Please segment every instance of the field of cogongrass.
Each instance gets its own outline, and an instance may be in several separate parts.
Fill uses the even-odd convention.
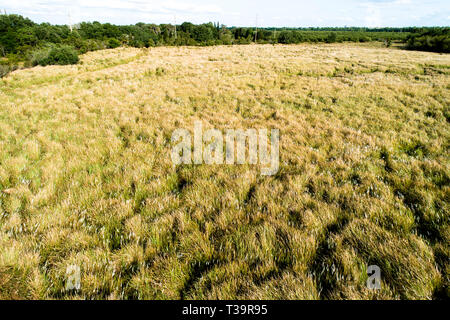
[[[119,49],[84,54],[80,65],[40,67],[14,72],[0,82],[0,299],[337,299],[433,299],[449,297],[450,189],[449,178],[450,56],[354,44],[306,45],[288,46],[255,45],[226,47]],[[280,128],[280,171],[274,176],[262,176],[257,165],[182,165],[174,168],[170,157],[172,132],[179,128],[191,129],[199,119],[205,128]],[[81,290],[65,291],[67,267],[75,264],[81,268]],[[381,267],[381,290],[369,290],[366,286],[368,265]]]

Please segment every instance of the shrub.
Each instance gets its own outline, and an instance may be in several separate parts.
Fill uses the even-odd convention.
[[[108,48],[115,49],[113,48],[117,48],[121,46],[121,42],[118,40],[114,38],[110,38],[112,39],[109,39],[108,44]]]
[[[57,46],[38,50],[32,53],[31,62],[32,66],[42,65],[40,66],[55,65],[64,65],[77,64],[79,61],[78,52],[74,48],[70,46],[65,45],[63,46]]]
[[[225,35],[221,35],[220,39],[221,39],[223,44],[226,45],[231,45],[233,43],[233,39],[231,34],[223,34]]]
[[[187,45],[190,46],[195,46],[199,45],[197,43],[194,39],[189,38],[187,42]]]
[[[102,41],[98,40],[90,39],[85,41],[85,44],[87,52],[101,50],[106,48],[105,44]]]
[[[40,64],[47,59],[50,51],[50,48],[44,48],[42,49],[38,49],[33,51],[29,59],[29,64],[32,66],[36,66]]]
[[[2,78],[8,75],[9,73],[18,69],[18,67],[17,65],[9,64],[0,64],[0,78]]]
[[[407,48],[411,50],[417,50],[437,52],[446,53],[450,53],[450,28],[443,28],[410,35],[407,42]]]
[[[145,47],[145,44],[141,41],[133,39],[129,44],[130,44],[130,46],[137,48],[141,48]]]
[[[366,42],[370,42],[371,40],[372,39],[366,36],[363,36],[359,38],[359,42],[363,43]]]
[[[327,38],[326,41],[328,43],[333,43],[337,42],[337,37],[336,33],[330,33]]]
[[[291,31],[284,31],[282,32],[281,32],[278,38],[278,42],[284,44],[291,44],[295,42],[294,33]]]

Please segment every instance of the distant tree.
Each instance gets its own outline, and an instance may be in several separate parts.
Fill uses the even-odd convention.
[[[407,41],[407,48],[411,50],[418,50],[438,52],[445,53],[450,53],[450,28],[437,28],[429,30],[423,30],[420,32],[410,35]]]
[[[208,42],[208,41],[213,39],[213,34],[212,30],[208,25],[204,24],[201,25],[197,26],[196,26],[193,31],[193,37],[197,42],[204,43]]]
[[[180,30],[188,34],[192,34],[193,31],[195,27],[192,23],[186,22],[185,21],[182,25],[181,23]]]
[[[111,49],[117,48],[121,46],[121,42],[118,40],[114,38],[110,38],[112,39],[109,39],[108,44],[108,48],[113,48]]]
[[[326,39],[326,42],[329,43],[333,43],[337,42],[337,36],[335,32],[331,32],[333,33],[330,33]]]
[[[371,38],[367,36],[362,36],[359,38],[359,42],[370,42],[371,40]]]
[[[53,46],[45,49],[41,49],[34,52],[31,59],[31,62],[33,66],[39,65],[43,66],[52,65],[62,65],[77,64],[79,61],[78,53],[74,48],[66,45],[61,46]]]
[[[279,43],[286,44],[290,44],[295,43],[295,39],[294,34],[292,31],[283,31],[279,34],[278,41]]]
[[[227,45],[231,45],[233,42],[233,35],[231,31],[227,29],[222,27],[219,34],[219,38],[222,42],[222,44]]]

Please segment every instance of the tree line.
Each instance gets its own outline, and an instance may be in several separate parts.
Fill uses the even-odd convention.
[[[138,23],[134,25],[114,25],[109,23],[89,22],[84,22],[75,26],[59,25],[52,25],[48,23],[37,24],[27,18],[13,14],[8,15],[4,14],[0,16],[0,65],[5,73],[7,68],[16,68],[18,64],[33,65],[62,64],[77,63],[79,53],[123,46],[130,46],[138,48],[160,46],[200,46],[247,44],[254,42],[276,44],[292,44],[304,42],[324,42],[328,43],[349,41],[354,42],[384,41],[389,45],[392,41],[407,42],[409,48],[422,50],[448,52],[449,28],[359,28],[355,27],[345,28],[263,28],[227,27],[218,22],[196,25],[186,22],[179,25]]]
[[[407,39],[407,48],[413,50],[417,50],[435,52],[446,53],[450,53],[450,28],[435,28],[427,30],[422,30],[416,33],[410,34]]]

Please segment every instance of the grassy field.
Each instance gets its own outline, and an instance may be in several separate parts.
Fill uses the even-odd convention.
[[[61,299],[427,299],[449,297],[450,215],[449,145],[450,131],[450,55],[389,49],[371,44],[304,45],[285,46],[257,45],[225,47],[182,47],[142,49],[122,48],[85,54],[80,65],[40,67],[14,72],[0,82],[0,298]],[[172,132],[178,128],[192,129],[195,121],[202,120],[204,128],[280,128],[280,170],[275,176],[263,177],[257,165],[185,165],[174,168],[170,157]],[[65,291],[66,271],[71,264],[81,267],[81,290]],[[382,290],[367,290],[367,265],[381,267]]]

